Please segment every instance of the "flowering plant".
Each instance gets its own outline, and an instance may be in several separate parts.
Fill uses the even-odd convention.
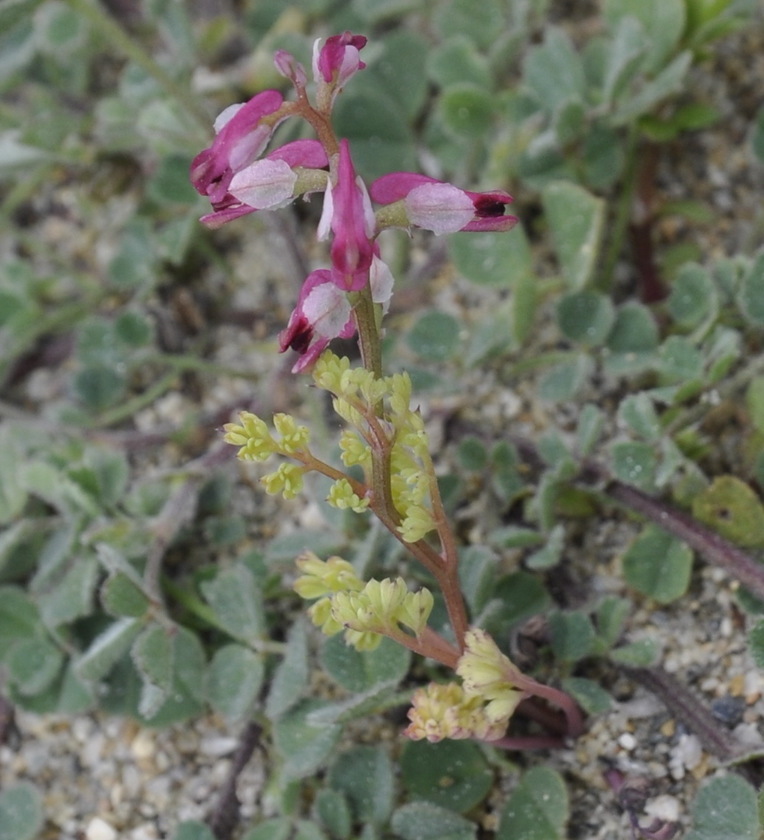
[[[276,209],[301,196],[324,192],[323,209],[317,232],[318,240],[330,240],[330,267],[313,270],[306,279],[288,323],[280,336],[280,349],[296,351],[295,373],[310,372],[317,387],[331,393],[334,410],[347,424],[340,441],[344,468],[360,467],[363,479],[328,464],[311,451],[309,430],[284,413],[273,417],[273,434],[264,419],[247,412],[225,427],[225,441],[238,447],[239,459],[263,461],[275,455],[286,459],[262,479],[266,491],[292,498],[301,491],[304,474],[315,471],[333,480],[327,503],[362,514],[369,510],[434,578],[444,597],[453,639],[438,633],[427,624],[435,600],[427,588],[410,593],[403,578],[362,581],[348,562],[334,556],[325,562],[308,552],[296,561],[302,574],[294,585],[299,595],[314,601],[309,616],[328,636],[344,631],[346,641],[359,650],[373,650],[385,635],[411,650],[454,669],[463,682],[425,687],[416,692],[406,734],[413,739],[478,738],[510,747],[557,743],[557,738],[513,739],[505,736],[510,717],[521,702],[528,713],[548,722],[550,714],[538,700],[549,701],[564,713],[565,722],[551,727],[557,734],[578,735],[582,719],[574,702],[563,692],[535,681],[516,668],[484,631],[470,627],[458,576],[457,543],[443,507],[423,417],[412,403],[412,383],[407,373],[383,375],[381,353],[381,323],[393,292],[393,275],[379,253],[378,235],[388,228],[423,228],[438,235],[460,231],[509,232],[518,219],[505,211],[512,197],[502,190],[477,193],[412,172],[388,173],[367,186],[356,173],[348,141],[337,137],[331,125],[332,107],[344,87],[365,65],[360,56],[367,38],[346,32],[315,43],[313,58],[314,94],[309,97],[307,71],[285,51],[275,53],[275,67],[292,83],[297,98],[288,102],[275,90],[262,91],[245,104],[228,108],[217,118],[215,141],[191,162],[191,179],[198,192],[208,197],[213,209],[201,221],[213,228],[253,212]],[[316,139],[294,141],[264,154],[277,126],[288,118],[302,118],[315,130]],[[359,368],[327,349],[332,339],[357,336],[362,363]]]

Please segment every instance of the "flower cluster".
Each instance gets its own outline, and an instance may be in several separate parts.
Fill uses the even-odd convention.
[[[223,427],[225,433],[224,442],[240,447],[236,457],[242,460],[264,461],[275,455],[301,459],[309,457],[309,432],[307,427],[298,425],[292,416],[281,413],[274,415],[273,420],[274,429],[278,434],[277,438],[272,435],[265,421],[256,415],[249,412],[240,412],[240,424],[230,423]],[[307,468],[303,465],[285,462],[280,464],[275,471],[262,477],[261,481],[267,493],[274,495],[280,493],[287,499],[294,498],[303,488],[303,476]]]
[[[294,589],[304,599],[318,599],[309,611],[312,620],[327,635],[334,635],[345,629],[345,640],[359,650],[372,650],[380,643],[383,635],[400,637],[402,624],[418,637],[423,632],[433,606],[433,597],[429,590],[422,589],[415,593],[408,591],[403,578],[362,581],[348,562],[338,557],[332,557],[323,563],[313,552],[307,552],[297,559],[297,566],[303,574],[295,580]]]
[[[406,372],[386,377],[376,377],[364,368],[351,368],[349,360],[326,351],[318,360],[312,373],[316,385],[334,394],[333,409],[352,427],[344,431],[341,439],[342,459],[346,466],[357,464],[363,466],[370,484],[371,448],[383,449],[389,453],[391,499],[401,519],[398,529],[403,539],[410,543],[418,541],[435,528],[435,520],[430,505],[432,476],[427,434],[420,413],[411,408],[411,380]]]
[[[485,631],[471,628],[465,636],[465,651],[459,661],[456,671],[463,683],[431,684],[416,691],[408,715],[410,722],[404,734],[415,740],[426,739],[433,742],[448,738],[452,739],[475,738],[487,741],[496,740],[504,736],[510,717],[525,694],[516,687],[514,680],[520,674]]]
[[[246,103],[227,107],[214,122],[216,136],[210,147],[197,154],[191,165],[190,178],[197,191],[211,200],[212,212],[202,217],[202,222],[213,228],[256,211],[279,209],[299,197],[323,191],[324,203],[317,234],[319,240],[330,240],[330,268],[314,270],[307,276],[287,326],[279,338],[281,352],[291,349],[299,353],[293,371],[309,369],[334,337],[350,338],[356,331],[351,294],[369,288],[374,303],[385,309],[392,295],[393,277],[380,257],[377,237],[382,229],[420,227],[440,234],[458,231],[508,231],[518,220],[505,212],[511,197],[503,191],[480,193],[469,192],[416,173],[398,172],[383,176],[367,188],[355,169],[347,139],[337,141],[327,125],[335,100],[350,79],[366,66],[359,55],[366,43],[366,37],[346,32],[315,43],[312,65],[316,105],[311,105],[306,91],[307,71],[290,54],[278,50],[273,59],[277,70],[292,82],[297,94],[297,101],[286,101],[278,90],[261,91]],[[265,154],[276,128],[287,118],[302,117],[317,129],[318,138],[288,142]],[[375,213],[371,199],[380,206]]]

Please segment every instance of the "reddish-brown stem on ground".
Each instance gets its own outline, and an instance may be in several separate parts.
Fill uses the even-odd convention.
[[[643,143],[639,152],[635,184],[634,204],[629,232],[633,260],[637,273],[642,301],[646,303],[654,303],[665,298],[666,292],[656,261],[654,252],[653,233],[656,200],[655,195],[656,174],[659,157],[659,145],[651,143]]]

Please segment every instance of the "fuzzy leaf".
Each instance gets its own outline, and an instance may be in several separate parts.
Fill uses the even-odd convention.
[[[724,475],[718,477],[693,500],[692,512],[694,516],[726,538],[743,546],[758,546],[764,544],[764,506],[759,498],[749,485],[734,476]]]
[[[220,572],[214,579],[201,584],[202,593],[213,610],[220,625],[235,639],[248,643],[256,643],[264,633],[264,611],[262,596],[250,571],[241,563]]]
[[[76,662],[76,670],[79,677],[86,681],[96,681],[103,678],[129,649],[142,628],[141,622],[132,618],[124,618],[109,625],[105,631],[95,638],[89,647]]]
[[[307,684],[308,676],[308,655],[306,630],[304,621],[297,621],[290,629],[287,640],[287,650],[273,677],[265,708],[266,714],[272,721],[277,720],[299,701]]]
[[[604,202],[576,184],[565,181],[549,183],[542,192],[542,202],[561,270],[571,289],[580,290],[587,284],[593,272],[598,256],[604,220]],[[603,308],[603,325],[606,319],[608,329],[613,316],[608,317],[605,304],[600,300],[598,310]]]
[[[468,741],[445,740],[437,743],[422,741],[409,741],[404,746],[400,761],[401,777],[404,785],[411,795],[461,813],[468,811],[486,798],[494,782],[494,775],[478,745]]]
[[[400,840],[475,840],[477,833],[477,825],[449,809],[424,801],[414,801],[403,806],[396,810],[391,821],[391,827]]]
[[[339,754],[330,768],[328,775],[328,783],[331,788],[344,794],[350,805],[356,821],[380,826],[388,820],[393,807],[394,779],[393,767],[386,751],[378,746],[361,745],[353,747]]]
[[[276,721],[274,728],[274,744],[284,763],[283,772],[286,779],[299,779],[315,774],[326,762],[342,731],[341,725],[314,724],[309,721],[311,713],[323,708],[326,704],[314,699],[304,701],[287,712]]]
[[[640,592],[654,599],[659,603],[666,604],[679,598],[686,593],[689,583],[693,559],[693,552],[687,545],[656,526],[648,525],[625,553],[622,560],[624,573],[627,582]]]
[[[411,659],[411,652],[386,637],[374,651],[360,652],[345,643],[344,639],[340,634],[326,640],[321,651],[321,666],[342,687],[354,693],[366,692],[375,686],[402,680],[408,671]]]
[[[45,817],[42,795],[36,786],[28,782],[21,782],[12,785],[0,792],[0,840],[34,840],[43,825]]]
[[[755,789],[740,776],[732,774],[714,778],[699,791],[692,808],[693,827],[687,836],[687,840],[757,840],[760,836],[757,798]]]
[[[543,767],[536,767],[526,772],[504,807],[501,814],[499,828],[496,835],[496,840],[563,840],[569,813],[568,794],[561,776],[554,770]]]
[[[262,658],[248,648],[238,644],[229,644],[217,650],[208,667],[206,675],[206,687],[207,699],[215,710],[233,722],[242,722],[250,716],[256,706],[264,675],[264,667]]]
[[[604,343],[615,321],[615,311],[610,298],[589,290],[584,290],[566,295],[559,300],[556,309],[556,317],[558,326],[565,337],[572,341],[590,347],[595,347]]]

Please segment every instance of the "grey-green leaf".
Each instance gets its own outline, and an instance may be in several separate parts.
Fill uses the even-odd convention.
[[[286,652],[274,675],[266,703],[265,711],[270,720],[277,720],[299,701],[306,686],[308,678],[308,657],[306,627],[303,621],[298,621],[293,624],[288,636]]]
[[[686,840],[758,840],[760,832],[757,797],[755,789],[739,775],[729,774],[713,779],[699,791],[692,809],[693,827]]]
[[[264,634],[264,609],[261,594],[257,586],[253,574],[242,564],[238,564],[222,571],[212,580],[201,584],[202,593],[214,611],[217,621],[233,638],[251,644],[256,643]]]
[[[391,824],[392,829],[401,840],[475,840],[477,833],[477,825],[451,810],[426,801],[414,801],[403,806],[396,810],[392,817]]]
[[[262,657],[243,645],[232,644],[224,646],[217,650],[208,666],[206,677],[207,699],[215,710],[233,722],[239,723],[247,719],[256,707],[264,675],[264,669]]]
[[[536,767],[525,773],[518,786],[513,792],[502,811],[496,840],[563,840],[569,813],[569,803],[567,790],[560,774],[550,768]]]
[[[44,821],[43,798],[41,792],[32,784],[28,782],[21,782],[8,787],[0,793],[0,840],[34,840],[41,828]]]
[[[627,582],[637,590],[663,604],[668,603],[684,595],[688,588],[693,559],[693,553],[687,545],[656,526],[648,525],[627,551],[622,559],[624,574]]]
[[[329,771],[328,778],[329,786],[335,790],[343,793],[350,805],[356,821],[380,826],[388,820],[393,807],[394,781],[393,767],[386,750],[378,746],[359,745],[340,753],[336,758]]]
[[[581,290],[591,278],[597,260],[604,221],[604,201],[576,184],[566,181],[549,183],[542,192],[542,202],[561,270],[571,289]]]

